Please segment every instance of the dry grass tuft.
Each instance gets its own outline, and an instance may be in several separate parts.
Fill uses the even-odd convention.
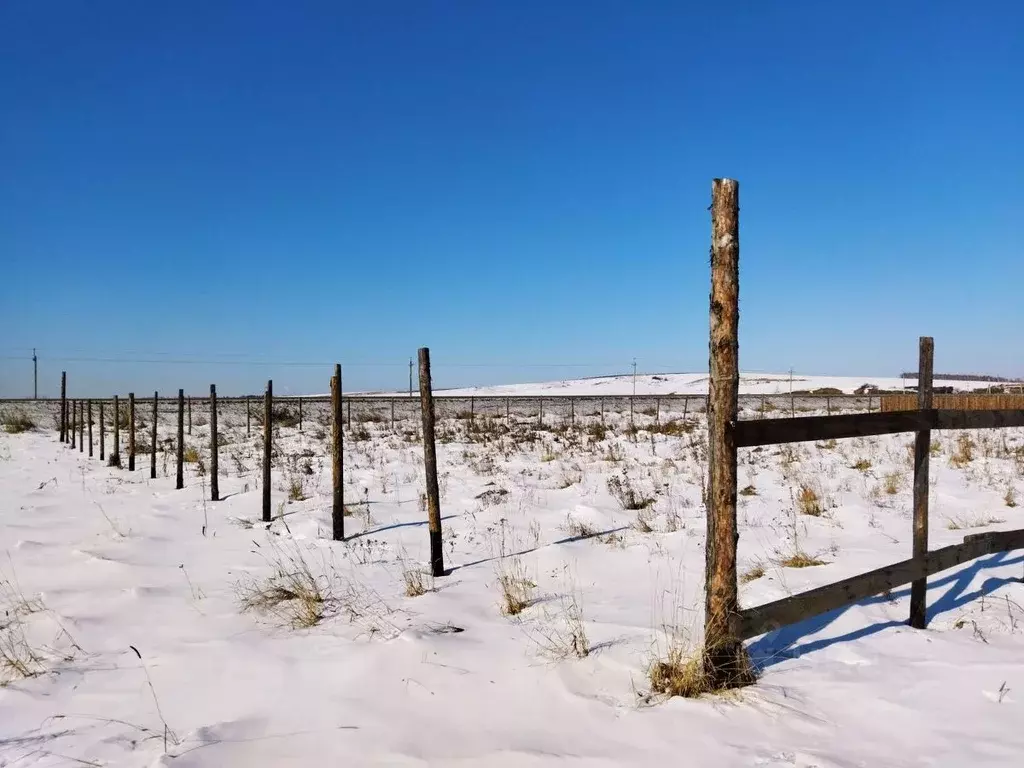
[[[581,597],[575,579],[567,566],[563,570],[565,589],[559,599],[559,609],[555,615],[545,611],[545,620],[542,628],[538,631],[539,637],[537,641],[544,655],[554,660],[561,660],[574,657],[582,659],[588,656],[591,649],[585,628]]]
[[[325,606],[330,598],[329,585],[326,579],[321,579],[316,576],[299,550],[288,553],[278,549],[269,559],[272,570],[271,575],[260,581],[251,578],[236,585],[236,592],[243,611],[254,611],[272,616],[284,625],[294,628],[309,628],[319,623],[325,615]]]
[[[975,443],[968,434],[960,434],[957,439],[957,445],[956,450],[950,458],[950,464],[957,468],[961,468],[972,462],[974,458],[974,453]]]
[[[18,434],[30,431],[36,428],[36,423],[25,413],[19,410],[15,410],[5,416],[3,424],[5,431],[12,434]]]
[[[761,578],[765,575],[765,569],[764,565],[760,563],[756,563],[740,575],[740,579],[741,583],[749,583]]]
[[[747,485],[739,491],[739,495],[748,497],[757,495],[757,489],[752,485]]]
[[[795,568],[802,568],[815,566],[826,565],[827,562],[819,559],[800,550],[796,550],[790,555],[780,560],[779,564],[784,567]]]
[[[815,489],[808,485],[801,485],[796,498],[797,505],[801,514],[817,517],[822,515],[823,510],[820,498]]]
[[[871,461],[865,458],[861,458],[856,461],[850,468],[863,472],[865,472],[871,469],[873,465]]]
[[[885,475],[883,483],[883,489],[886,494],[890,495],[894,495],[898,494],[901,488],[903,480],[903,475],[898,472],[893,472]]]
[[[185,463],[197,463],[200,461],[201,457],[199,450],[194,446],[187,446],[183,453],[183,459]]]
[[[533,603],[533,592],[536,587],[535,582],[527,577],[521,559],[517,557],[500,557],[497,563],[495,573],[501,594],[500,610],[503,615],[510,616],[517,616]]]

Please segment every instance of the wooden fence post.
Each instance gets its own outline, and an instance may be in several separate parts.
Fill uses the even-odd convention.
[[[709,388],[708,403],[709,484],[707,520],[705,605],[704,671],[711,689],[736,687],[752,682],[752,675],[742,642],[738,639],[737,520],[737,451],[731,425],[738,419],[738,391],[739,377],[738,354],[739,256],[738,182],[728,179],[715,179],[713,183],[712,216]]]
[[[70,404],[71,415],[70,438],[70,446],[73,450],[76,446],[77,424],[77,401],[72,400]]]
[[[425,347],[418,349],[420,395],[421,405],[428,514],[431,568],[434,577],[444,576],[441,518],[436,456],[434,403],[432,393],[429,349]]]
[[[928,533],[930,430],[921,430],[916,433],[913,490],[913,559],[922,561],[928,552]],[[918,408],[924,410],[932,408],[933,396],[933,371],[934,343],[932,337],[921,337],[919,341]],[[911,628],[924,629],[927,623],[927,577],[912,582],[909,621]]]
[[[332,443],[332,536],[335,541],[343,541],[345,537],[344,528],[344,501],[343,484],[344,470],[343,449],[342,396],[342,374],[340,364],[335,364],[335,372],[330,384],[331,399]]]
[[[188,435],[191,436],[192,434],[192,399],[190,395],[187,399],[187,421]]]
[[[246,415],[247,419],[246,423],[247,435],[251,435],[251,400],[249,395],[246,395]]]
[[[210,475],[211,501],[219,501],[219,453],[218,430],[217,396],[215,384],[210,384],[210,412],[209,416],[210,430],[210,444],[211,460]]]
[[[184,431],[184,415],[185,401],[183,389],[179,389],[178,398],[177,441],[176,452],[177,456],[176,481],[176,489],[183,489],[184,485],[183,479],[184,475],[184,444],[185,440]]]
[[[603,427],[605,424],[605,405],[603,397],[600,401],[600,411],[601,423]]]
[[[506,424],[510,421],[510,398],[506,396],[505,400],[506,408]]]
[[[61,394],[60,417],[60,442],[63,443],[67,441],[67,410],[66,387],[66,371],[63,371],[61,377]]]
[[[395,402],[392,398],[390,402],[391,418],[391,429],[394,433],[395,429]]]
[[[543,397],[539,398],[539,403],[538,424],[539,428],[543,428],[544,421],[543,418]]]
[[[263,462],[262,517],[264,522],[272,521],[271,498],[271,466],[272,444],[272,411],[273,395],[272,380],[268,380],[264,400],[264,453]]]
[[[298,397],[298,429],[300,433],[303,431],[303,401],[302,397]]]
[[[351,430],[352,426],[351,403],[351,399],[346,401],[347,423],[347,427]]]
[[[635,398],[631,395],[629,400],[630,420],[630,425],[633,426],[634,424],[634,402]]]
[[[574,400],[570,398],[570,426],[575,426]]]
[[[99,426],[99,457],[102,463],[105,459],[105,430],[104,407],[104,401],[100,399],[98,412]]]
[[[94,454],[93,427],[93,404],[91,398],[88,402],[87,410],[88,422],[88,438],[89,444],[88,455],[91,459]]]
[[[112,407],[113,413],[113,441],[112,450],[110,454],[109,465],[121,468],[120,447],[119,402],[119,396],[114,394]]]
[[[470,398],[470,418],[471,424],[475,417],[475,399],[472,395]]]
[[[155,390],[154,394],[152,414],[150,457],[150,473],[151,479],[156,479],[157,475],[157,457],[156,459],[158,436],[158,404],[159,394]]]
[[[135,402],[134,393],[129,393],[129,416],[128,465],[129,471],[135,471],[136,435]]]
[[[79,452],[84,453],[85,448],[84,444],[85,440],[85,418],[86,414],[85,401],[79,401]]]

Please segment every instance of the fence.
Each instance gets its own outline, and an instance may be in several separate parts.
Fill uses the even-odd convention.
[[[1024,395],[1020,394],[934,394],[934,406],[939,409],[972,410],[995,410],[1024,409]],[[916,407],[917,396],[912,394],[904,395],[885,395],[881,399],[880,410],[884,412],[910,410]]]
[[[899,399],[894,404],[905,408],[871,413],[740,421],[738,403],[738,289],[739,267],[738,184],[734,180],[716,179],[713,186],[709,416],[709,486],[707,516],[704,667],[709,687],[733,687],[750,682],[742,640],[840,607],[911,582],[910,625],[919,629],[926,625],[926,577],[983,555],[1024,547],[1024,530],[966,536],[963,543],[928,552],[929,464],[931,430],[1024,426],[1024,408],[997,409],[941,409],[933,396],[933,340],[924,336],[920,341],[917,403]],[[915,432],[913,499],[913,545],[910,559],[801,594],[744,610],[739,609],[737,570],[737,450],[742,447],[900,433]]]

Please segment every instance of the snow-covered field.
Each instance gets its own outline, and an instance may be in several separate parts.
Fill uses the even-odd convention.
[[[646,669],[673,646],[700,644],[705,521],[701,498],[707,448],[703,422],[671,422],[663,412],[659,428],[646,416],[631,433],[625,416],[580,419],[575,431],[558,422],[444,421],[439,426],[444,551],[451,575],[432,581],[421,572],[429,544],[422,505],[423,469],[416,422],[355,424],[346,437],[347,542],[330,541],[330,472],[322,417],[309,417],[304,433],[279,428],[273,480],[274,522],[260,524],[260,437],[245,435],[244,416],[221,415],[220,503],[208,502],[208,432],[199,417],[189,441],[201,460],[187,465],[185,490],[175,491],[170,421],[161,424],[157,479],[150,480],[147,453],[132,474],[59,444],[49,422],[26,434],[0,434],[0,665],[0,766],[626,766],[1006,766],[1019,764],[1024,744],[1024,553],[993,555],[930,579],[928,631],[907,629],[907,588],[754,640],[747,646],[762,672],[757,685],[722,698],[666,700],[651,692]],[[741,603],[757,604],[906,558],[911,548],[909,435],[741,451],[740,512]],[[932,548],[955,542],[970,532],[1023,527],[1024,429],[972,434],[936,433],[932,470]],[[502,582],[526,606],[514,617],[503,610]],[[782,564],[797,553],[822,564],[798,569]]]
[[[451,396],[526,396],[563,395],[624,396],[634,394],[634,378],[630,375],[625,375],[538,383],[447,389],[439,393]],[[637,374],[635,381],[635,395],[702,395],[708,392],[708,373],[667,373],[663,374]],[[856,377],[810,376],[795,374],[792,379],[792,390],[814,390],[824,388],[835,388],[849,395],[866,383],[884,390],[900,390],[905,386],[916,385],[916,379],[904,380],[898,377]],[[790,392],[790,374],[744,373],[740,377],[740,394],[784,394]],[[952,386],[958,390],[969,390],[991,386],[993,382],[971,381],[944,381],[935,382],[936,386]]]

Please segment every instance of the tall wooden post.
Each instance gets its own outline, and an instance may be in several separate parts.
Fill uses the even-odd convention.
[[[272,444],[272,405],[273,397],[272,380],[268,380],[264,401],[264,446],[263,469],[262,506],[262,518],[264,522],[270,522],[272,518],[271,503],[271,466]]]
[[[77,424],[77,401],[72,400],[70,404],[71,415],[70,438],[70,446],[73,450],[76,446]]]
[[[78,403],[78,445],[80,454],[84,452],[85,412],[85,402],[80,400]]]
[[[435,416],[431,382],[429,349],[425,347],[418,350],[419,370],[419,379],[421,406],[428,515],[431,565],[432,574],[436,577],[444,576],[441,518],[437,469],[435,434]]]
[[[158,392],[154,392],[151,429],[150,470],[151,479],[156,479],[157,475],[157,459],[156,455],[157,451],[158,431],[158,401],[159,397]]]
[[[707,517],[705,608],[704,671],[711,689],[739,686],[751,682],[752,678],[744,647],[738,638],[737,527],[737,451],[731,425],[738,419],[738,344],[739,262],[738,181],[716,178],[713,182],[709,366],[710,376],[708,402],[709,485]]]
[[[247,394],[246,399],[246,415],[247,419],[246,423],[247,435],[251,435],[251,398]]]
[[[136,435],[135,402],[134,393],[129,393],[129,441],[128,450],[129,454],[128,461],[128,467],[129,471],[135,471]]]
[[[211,501],[219,501],[219,462],[217,398],[216,385],[210,384],[210,412],[209,416],[210,432],[210,444],[211,460],[210,475]]]
[[[541,429],[543,426],[543,400],[542,396],[539,400],[538,425]]]
[[[334,375],[331,380],[331,391],[332,452],[332,531],[333,539],[337,541],[344,541],[344,506],[343,483],[344,468],[343,455],[343,429],[341,404],[342,400],[342,374],[340,364],[336,364]]]
[[[575,426],[575,416],[574,399],[570,398],[570,426]]]
[[[192,399],[190,395],[187,399],[187,423],[188,435],[191,436],[192,434]]]
[[[921,430],[916,433],[913,490],[913,559],[923,559],[928,551],[928,534],[930,430]],[[918,408],[922,410],[932,409],[933,400],[933,371],[934,343],[932,337],[921,337],[919,341]],[[909,621],[911,627],[923,629],[927,622],[926,577],[912,582]]]
[[[300,433],[303,431],[303,400],[300,396],[298,399],[298,429]]]
[[[120,450],[119,401],[118,395],[114,395],[112,408],[113,414],[113,443],[109,461],[110,466],[121,467]]]
[[[391,429],[393,433],[395,429],[395,400],[391,399],[390,403],[391,419]]]
[[[99,421],[99,457],[102,463],[105,459],[105,430],[104,407],[104,402],[102,399],[99,403],[98,417]]]
[[[67,441],[67,410],[66,387],[66,371],[63,371],[61,377],[61,394],[60,417],[60,442],[63,443]]]
[[[87,410],[88,422],[88,439],[89,443],[88,454],[91,459],[94,454],[93,427],[93,404],[91,398],[88,402]]]
[[[351,399],[346,401],[347,425],[350,430],[352,426]]]
[[[184,426],[184,419],[185,401],[183,389],[179,389],[178,395],[177,442],[176,451],[177,455],[176,480],[176,489],[183,489],[184,485],[184,445],[185,441]]]

